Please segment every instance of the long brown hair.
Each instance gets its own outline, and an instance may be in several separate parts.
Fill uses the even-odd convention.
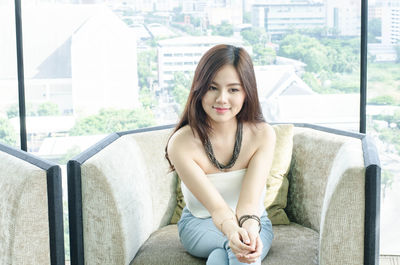
[[[210,85],[219,69],[225,65],[230,65],[234,66],[238,74],[246,95],[242,108],[236,117],[238,122],[242,122],[258,123],[264,121],[258,97],[256,81],[253,64],[249,55],[243,48],[230,45],[221,44],[213,47],[206,52],[200,60],[196,68],[192,84],[185,107],[180,120],[174,130],[170,137],[178,130],[184,126],[189,125],[193,132],[197,132],[200,139],[203,143],[208,136],[212,128],[207,120],[207,116],[202,106],[202,98],[208,90]],[[170,169],[174,171],[174,167],[169,159],[167,150],[169,138],[165,150],[165,157],[168,161],[170,165]]]

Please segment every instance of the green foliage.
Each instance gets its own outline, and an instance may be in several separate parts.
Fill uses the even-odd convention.
[[[399,63],[400,63],[400,42],[399,42],[393,47],[395,48],[397,57],[396,62]]]
[[[387,189],[392,186],[392,185],[394,181],[394,174],[388,170],[382,169],[381,182],[382,187],[383,191],[383,195],[382,193],[383,198],[385,198],[386,192]]]
[[[11,146],[15,146],[16,144],[17,135],[8,119],[2,118],[0,116],[0,141],[6,144]]]
[[[318,72],[324,69],[328,69],[328,60],[326,60],[328,52],[328,49],[320,43],[317,39],[303,35],[295,34],[288,35],[281,41],[278,55],[294,59],[299,60],[307,64],[306,70],[310,72]]]
[[[383,96],[378,96],[369,100],[368,103],[368,104],[381,105],[400,105],[394,98],[393,96],[389,95],[381,95]]]
[[[142,105],[145,109],[153,109],[157,104],[154,93],[152,93],[148,87],[145,86],[141,88],[139,92],[139,99]]]
[[[26,115],[27,117],[38,116],[44,116],[59,115],[60,113],[59,108],[57,104],[52,102],[45,102],[38,105],[35,105],[31,103],[27,103],[25,109],[26,107]],[[20,116],[19,115],[19,105],[17,104],[12,104],[6,111],[7,115],[9,119]]]
[[[377,43],[380,41],[376,38],[379,37],[382,35],[381,24],[381,18],[374,18],[368,21],[368,43]]]
[[[330,72],[344,73],[345,72],[350,73],[356,69],[358,65],[358,53],[359,49],[355,40],[340,40],[324,39],[320,41],[315,38],[296,33],[294,34],[288,35],[281,41],[278,55],[302,61],[307,64],[306,69],[307,71],[317,73],[324,70]]]
[[[196,28],[192,25],[185,24],[171,23],[171,26],[176,28],[193,36],[200,36],[204,34],[200,28]]]
[[[10,107],[6,110],[7,116],[9,119],[20,116],[19,115],[19,106],[16,102],[15,104],[10,105]],[[38,114],[35,106],[31,103],[27,103],[25,107],[26,111],[26,116],[38,116]]]
[[[288,34],[296,34],[307,35],[307,36],[316,38],[320,39],[327,36],[329,31],[328,28],[324,27],[309,27],[311,28],[297,29],[293,28],[290,30],[289,31],[290,33]]]
[[[157,78],[156,72],[157,68],[157,53],[156,49],[149,49],[151,50],[142,51],[138,53],[138,71],[139,87],[150,87],[150,81],[152,80],[156,80]]]
[[[38,116],[52,116],[59,115],[60,113],[59,108],[57,104],[52,102],[46,102],[41,104],[40,104],[37,109],[37,112]]]
[[[373,115],[373,119],[386,121],[389,127],[392,125],[390,124],[396,124],[396,129],[391,128],[392,129],[383,132],[381,135],[383,138],[389,142],[394,142],[397,138],[399,146],[399,152],[400,150],[400,131],[399,133],[400,127],[400,110],[396,110],[393,115],[384,115],[386,114]],[[391,130],[393,130],[397,131],[397,135],[392,135],[392,131]]]
[[[58,164],[63,165],[67,164],[68,161],[73,157],[77,155],[83,151],[79,148],[80,147],[75,145],[75,146],[70,147],[65,154],[60,157],[57,162]]]
[[[399,119],[397,125],[398,127],[396,128],[387,128],[383,130],[381,130],[379,137],[381,140],[387,143],[394,145],[398,155],[400,155],[400,130],[397,128],[400,128],[400,121]]]
[[[360,89],[360,85],[359,80],[355,80],[335,79],[336,80],[332,80],[331,89],[333,89],[337,91],[337,92],[350,93],[359,93]]]
[[[124,109],[120,110],[110,109],[104,109],[100,110],[99,114],[86,117],[78,121],[75,125],[70,131],[70,135],[86,135],[103,134],[120,131],[129,130],[145,127],[151,126],[155,124],[154,118],[152,112],[143,109],[143,108],[139,108],[134,110],[128,110]]]
[[[191,85],[192,80],[192,76],[187,75],[181,72],[175,72],[174,75],[172,92],[175,102],[177,102],[180,107],[180,111],[182,111],[185,106],[189,93]]]
[[[226,36],[227,37],[233,36],[233,25],[230,24],[226,21],[221,21],[223,22],[219,25],[210,27],[212,28],[212,35],[222,36]]]
[[[251,23],[251,12],[244,12],[243,17],[243,23]]]
[[[265,46],[265,45],[267,42],[267,34],[264,29],[260,28],[252,28],[250,29],[246,29],[242,31],[240,33],[244,40],[251,45],[260,45]]]
[[[302,77],[302,80],[308,85],[312,88],[312,90],[319,93],[323,90],[319,80],[318,80],[314,74],[309,72],[305,72]]]
[[[241,35],[246,42],[252,46],[253,50],[253,54],[252,58],[255,65],[263,65],[274,64],[276,57],[276,50],[271,47],[266,46],[268,37],[264,29],[258,28],[254,28],[250,29],[242,30]]]
[[[255,65],[265,65],[272,64],[275,62],[276,56],[276,50],[270,47],[265,47],[259,44],[253,46],[253,61]]]

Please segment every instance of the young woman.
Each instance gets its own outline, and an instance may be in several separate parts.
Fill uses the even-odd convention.
[[[259,103],[253,66],[249,54],[242,48],[226,45],[217,45],[205,53],[197,66],[188,98],[182,117],[169,140],[166,149],[166,156],[172,169],[176,171],[182,181],[182,190],[186,204],[178,224],[180,240],[187,251],[197,257],[207,258],[207,264],[260,264],[269,251],[273,237],[272,226],[263,205],[266,188],[266,179],[272,163],[275,143],[274,129],[264,121]]]

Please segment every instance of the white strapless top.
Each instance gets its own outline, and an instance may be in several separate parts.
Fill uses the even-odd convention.
[[[211,174],[206,175],[216,188],[233,212],[236,212],[236,207],[238,202],[243,180],[247,169],[242,169],[238,170]],[[185,185],[182,181],[181,184],[181,189],[188,209],[195,217],[202,218],[207,218],[211,216],[207,209],[197,199]],[[266,189],[265,185],[262,194],[259,205],[260,213],[260,217],[264,210],[264,198],[266,193]]]

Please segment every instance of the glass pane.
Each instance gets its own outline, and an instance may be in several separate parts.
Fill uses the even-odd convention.
[[[381,255],[400,255],[400,229],[398,225],[398,221],[400,217],[400,198],[399,194],[400,186],[400,30],[400,1],[375,1],[369,4],[369,21],[368,48],[369,52],[368,73],[368,87],[367,126],[368,134],[373,136],[378,148],[382,167],[381,186],[382,195],[381,200]]]
[[[139,7],[127,4],[121,7],[119,15],[132,29],[138,37],[138,68],[140,89],[149,88],[158,105],[153,109],[158,122],[174,121],[183,109],[189,91],[194,69],[203,53],[216,44],[225,43],[242,46],[251,54],[254,61],[260,99],[266,119],[272,122],[305,122],[343,129],[357,131],[359,127],[359,90],[360,0],[344,1],[244,1],[188,1],[179,6],[177,1],[170,1],[169,6],[157,5],[152,13],[146,6]],[[156,55],[151,62],[141,58],[149,53]],[[144,33],[143,27],[147,29],[149,34]]]
[[[0,1],[0,62],[0,142],[1,142],[20,149],[19,124],[18,89],[16,43],[14,1]]]

